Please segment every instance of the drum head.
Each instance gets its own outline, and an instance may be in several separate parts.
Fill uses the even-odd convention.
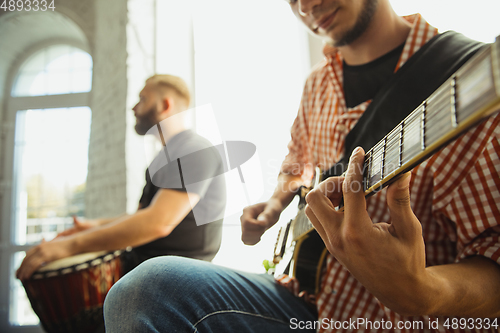
[[[109,252],[105,251],[95,252],[85,253],[65,258],[60,259],[52,262],[40,268],[37,272],[41,273],[42,272],[46,272],[55,270],[59,270],[63,268],[66,268],[91,261],[106,255]],[[109,255],[113,255],[112,253]]]

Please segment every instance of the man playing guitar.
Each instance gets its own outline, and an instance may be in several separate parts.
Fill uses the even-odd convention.
[[[269,200],[246,208],[242,216],[242,240],[247,244],[256,244],[264,232],[278,221],[281,212],[290,203],[300,186],[309,182],[317,165],[324,171],[344,158],[349,160],[346,176],[329,178],[308,194],[306,213],[328,249],[314,302],[300,299],[301,283],[291,276],[278,277],[279,284],[264,277],[174,258],[157,260],[144,264],[114,286],[106,305],[107,328],[112,332],[131,326],[131,332],[143,331],[137,327],[153,327],[159,331],[272,332],[287,332],[291,329],[326,332],[336,331],[458,331],[465,328],[496,332],[499,323],[493,318],[500,317],[500,143],[500,116],[495,112],[484,121],[469,130],[411,171],[402,175],[387,188],[366,199],[363,191],[365,151],[361,148],[346,148],[352,142],[371,135],[371,131],[359,130],[368,123],[376,133],[395,117],[396,125],[420,104],[409,102],[416,97],[420,102],[436,89],[482,46],[457,35],[441,35],[419,15],[398,17],[387,0],[289,0],[292,11],[311,31],[326,40],[325,59],[315,67],[307,80],[298,114],[292,128],[288,155],[282,165],[278,186]],[[396,94],[394,112],[370,108],[371,104],[378,103],[398,73],[401,80],[414,79],[413,87]],[[121,304],[137,295],[153,295],[153,284],[157,293],[168,293],[142,310],[140,300],[128,310]],[[455,79],[450,85],[453,90],[452,119],[457,116],[456,107],[467,103],[455,91]],[[412,136],[400,134],[398,141],[407,146],[415,140]],[[149,314],[135,317],[124,315],[122,311]],[[496,73],[494,88],[498,97],[499,77]],[[387,157],[385,149],[376,158],[383,162]],[[142,280],[151,275],[163,277],[146,282]],[[437,118],[429,118],[428,124],[440,125]],[[422,127],[415,137],[427,138]],[[422,323],[422,326],[406,327],[407,322]],[[429,100],[429,107],[446,102]],[[449,54],[450,58],[440,64],[440,57]],[[426,64],[417,63],[427,55],[429,60]],[[336,210],[343,197],[344,210]],[[349,132],[360,134],[347,141]],[[118,322],[124,317],[130,318],[125,325]],[[466,327],[460,327],[460,319],[465,319]],[[404,156],[399,149],[399,166]],[[418,69],[412,74],[407,73],[409,68]],[[403,131],[414,133],[410,126]]]

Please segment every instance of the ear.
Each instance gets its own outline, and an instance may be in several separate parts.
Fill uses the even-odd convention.
[[[174,102],[173,98],[169,97],[165,97],[161,100],[162,105],[161,106],[161,110],[163,110],[159,113],[166,115],[169,115],[173,112],[174,108]]]

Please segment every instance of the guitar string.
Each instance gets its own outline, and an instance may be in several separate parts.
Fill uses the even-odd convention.
[[[388,150],[390,155],[397,155],[386,161],[393,161],[397,158],[399,165],[404,163],[403,148],[406,142],[415,142],[410,146],[409,150],[416,148],[422,151],[421,142],[421,127],[422,123],[421,118],[425,105],[424,135],[432,129],[438,126],[441,127],[445,119],[447,127],[453,128],[450,115],[451,109],[451,97],[455,97],[455,111],[458,119],[459,112],[464,112],[466,117],[471,113],[467,114],[467,109],[459,109],[460,101],[467,98],[472,91],[474,84],[469,87],[463,88],[456,84],[454,96],[451,93],[451,78],[442,85],[427,99],[404,119],[380,141],[365,154],[365,167],[371,172],[373,158],[372,155],[381,155],[383,150],[386,157]],[[466,82],[470,77],[470,72],[475,68],[476,64],[467,67],[462,70],[457,71],[455,78],[463,75],[462,84]],[[491,90],[491,86],[487,91],[483,91],[482,95],[469,102],[468,106],[472,105]],[[302,231],[308,231],[313,225],[303,213],[308,226]],[[398,150],[394,152],[389,152],[398,142]],[[433,142],[427,135],[427,146]],[[445,105],[438,108],[435,107],[441,104]],[[383,157],[378,163],[385,161]],[[469,76],[464,75],[468,72]]]
[[[440,132],[435,133],[431,131],[437,127],[453,128],[452,117],[451,113],[452,109],[451,100],[453,96],[455,107],[455,115],[458,119],[459,112],[467,111],[459,108],[461,102],[472,94],[475,98],[467,104],[471,105],[475,102],[480,99],[475,92],[475,84],[471,84],[471,80],[475,83],[484,81],[488,81],[492,84],[491,70],[482,71],[477,75],[477,68],[486,63],[491,66],[491,56],[490,49],[485,49],[476,59],[482,59],[473,63],[470,62],[457,71],[451,78],[446,81],[430,96],[404,119],[379,142],[366,153],[365,164],[370,172],[372,171],[372,161],[375,160],[379,164],[385,161],[385,158],[379,156],[388,154],[387,143],[401,136],[407,140],[399,140],[398,154],[390,152],[398,158],[398,165],[403,163],[402,150],[401,150],[410,137],[417,148],[422,135],[420,130],[422,122],[420,118],[423,112],[425,104],[425,122],[423,127],[425,144],[427,146],[436,141],[436,135],[440,138]],[[404,134],[411,133],[409,137]],[[483,95],[488,91],[482,91]]]
[[[403,157],[399,149],[404,146],[405,141],[415,142],[409,138],[418,138],[413,146],[420,147],[420,138],[421,134],[420,129],[422,124],[421,117],[424,110],[423,104],[425,103],[426,121],[424,124],[424,128],[429,131],[433,128],[441,124],[443,120],[450,121],[451,99],[450,89],[439,89],[435,91],[436,96],[431,96],[412,112],[371,149],[365,155],[365,166],[371,174],[373,165],[372,164],[373,160],[372,155],[376,157],[377,165],[382,164],[385,171],[391,161],[395,161],[403,163]],[[297,221],[294,225],[293,235],[296,237],[311,229],[312,224],[305,215],[297,215]],[[440,116],[439,122],[431,122],[436,116]],[[461,99],[456,97],[455,103],[456,107]],[[427,105],[431,98],[434,98],[434,103]],[[386,156],[394,156],[387,160]],[[406,136],[406,133],[411,133],[411,136]],[[384,173],[387,174],[398,168]],[[380,169],[376,175],[381,172],[382,165]],[[403,139],[403,144],[401,144],[401,136]],[[304,219],[306,223],[301,222]],[[429,140],[427,143],[432,144]],[[398,147],[397,151],[394,147]],[[380,155],[380,160],[377,156]]]
[[[420,138],[421,121],[420,117],[413,117],[412,121],[405,125],[403,121],[391,131],[385,138],[380,141],[371,149],[367,153],[368,157],[373,157],[368,160],[367,168],[372,169],[372,163],[375,159],[377,165],[384,161],[383,154],[388,152],[390,148],[394,147],[395,142],[394,138],[397,138],[397,147],[399,148],[404,146],[405,143],[401,144],[400,135],[407,139],[402,142],[407,141],[410,137],[406,137],[405,133],[411,133],[413,138],[418,136]],[[409,142],[417,141],[416,144],[420,144],[420,140],[413,140]],[[438,112],[442,112],[446,107],[442,107]],[[387,145],[387,141],[391,142],[392,144]],[[424,110],[418,110],[418,108],[415,110],[421,112]],[[399,156],[399,150],[398,153]]]
[[[417,152],[422,151],[421,145],[417,142],[410,145],[403,144],[405,148],[402,153],[397,150],[393,148],[395,144],[388,146],[384,157],[376,160],[376,164],[371,162],[374,160],[370,160],[366,165],[366,167],[371,177],[369,177],[370,185],[371,186],[373,182],[373,178],[377,178],[377,182],[382,175],[382,167],[384,177],[389,174],[396,170],[414,156],[416,153]],[[429,145],[437,141],[441,136],[437,135],[427,137],[427,144]],[[451,130],[452,128],[450,125],[449,127]],[[415,152],[413,155],[412,152]]]
[[[406,124],[405,119],[371,149],[366,153],[367,157],[365,166],[370,174],[374,173],[373,162],[375,159],[377,168],[381,164],[380,170],[376,169],[375,176],[379,175],[384,167],[384,174],[389,174],[398,168],[405,161],[404,155],[405,149],[400,150],[399,148],[404,148],[406,142],[412,142],[410,149],[414,146],[419,147],[421,138],[421,115],[423,112],[423,106],[417,108],[406,118],[411,120]],[[440,89],[443,91],[436,91],[436,93],[441,95],[430,98],[426,101],[433,99],[434,103],[429,105],[426,109],[426,117],[424,125],[426,143],[427,147],[441,137],[444,131],[432,131],[437,127],[448,130],[453,128],[451,113],[452,104],[451,101],[451,89]],[[465,110],[458,109],[459,102],[469,97],[465,94],[460,97],[455,96],[455,100],[456,114]],[[487,89],[481,96],[477,96],[473,101],[479,100],[483,95],[488,93],[490,89]],[[446,92],[448,90],[448,96],[443,96]],[[411,133],[407,137],[406,133]],[[387,156],[392,156],[388,160]],[[396,168],[392,167],[397,164]],[[385,154],[385,157],[380,156]]]
[[[426,130],[442,124],[438,122],[433,122],[436,120],[451,119],[449,112],[442,112],[444,108],[447,111],[451,111],[452,104],[451,103],[451,86],[444,84],[430,97],[422,104],[426,103]],[[409,130],[414,130],[414,127],[421,125],[420,117],[424,107],[421,105],[412,112],[385,137],[389,138],[392,136],[398,136],[402,129],[408,130],[407,126],[409,125]],[[458,106],[459,102],[468,98],[472,91],[469,91],[469,94],[455,94],[455,105]],[[461,88],[459,85],[455,90],[471,90],[466,88]],[[479,100],[481,96],[476,96],[475,100]],[[457,106],[457,113],[461,111]],[[379,142],[374,148],[381,143]],[[434,119],[439,116],[441,118]],[[382,146],[379,150],[383,150]]]
[[[394,149],[395,146],[400,147],[404,146],[404,142],[408,141],[408,137],[402,132],[406,129],[406,133],[413,133],[412,136],[417,136],[419,140],[414,143],[412,147],[417,147],[421,151],[420,140],[420,126],[421,124],[420,117],[413,117],[411,123],[405,124],[409,127],[396,128],[382,140],[373,147],[382,146],[381,148],[369,150],[366,154],[367,158],[372,154],[379,154],[385,149],[384,155],[393,157],[391,158],[381,158],[376,165],[384,163],[384,171],[392,164],[387,162],[397,161],[399,168],[399,160],[403,165],[405,157],[400,157],[401,151]],[[443,122],[449,130],[453,128],[449,111],[451,110],[451,103],[447,103],[438,109],[436,109],[434,104],[434,111],[430,108],[427,110],[434,115],[442,115],[439,119],[439,121],[424,123],[425,128],[429,131],[436,127],[442,127]],[[301,214],[300,219],[298,215],[294,230],[295,238],[309,231],[313,226],[305,214]],[[427,145],[431,145],[435,141],[427,137]],[[490,91],[486,90],[481,96],[476,97],[477,101]],[[383,173],[387,175],[398,168],[395,168]],[[366,165],[371,168],[371,158]],[[399,143],[401,142],[400,132],[403,137],[403,144]],[[438,138],[442,136],[438,131]],[[457,113],[462,110],[457,109]],[[458,105],[459,98],[456,102]],[[304,219],[306,223],[302,222]],[[468,104],[474,104],[472,102]],[[417,108],[414,112],[418,110]]]
[[[400,148],[404,146],[404,142],[413,141],[408,139],[416,137],[419,139],[412,145],[420,148],[420,141],[421,115],[424,109],[422,104],[413,111],[406,118],[371,149],[366,153],[367,161],[366,166],[371,172],[373,165],[371,155],[385,155],[386,157],[377,158],[377,165],[382,163],[385,171],[388,167],[389,163],[397,160],[399,168],[399,162],[401,157],[401,164],[403,161],[400,150],[393,147]],[[449,110],[451,110],[451,101],[448,89],[441,89],[441,91],[437,90],[434,94],[440,94],[440,96],[434,96],[433,104],[426,105],[426,122],[424,123],[425,129],[429,131],[436,126],[440,126],[443,121],[447,122],[451,120]],[[306,216],[298,215],[294,228],[293,235],[301,235],[312,227],[312,224]],[[437,116],[440,116],[439,122],[429,122]],[[384,173],[387,174],[398,168],[396,168]],[[457,98],[455,104],[457,105],[460,99]],[[431,97],[423,103],[428,103]],[[403,138],[403,144],[401,144],[401,135]],[[411,133],[411,136],[407,136],[406,133]],[[389,160],[386,156],[392,156]],[[302,223],[303,219],[308,223]],[[428,140],[428,144],[433,143]]]
[[[446,81],[430,96],[404,119],[379,142],[366,153],[365,165],[371,174],[373,166],[371,161],[375,160],[379,164],[386,160],[378,156],[387,154],[387,142],[397,137],[402,136],[404,140],[400,140],[398,149],[399,154],[391,153],[397,155],[398,163],[403,164],[402,149],[409,138],[413,139],[417,138],[412,148],[417,147],[421,139],[422,134],[420,130],[424,131],[424,140],[425,146],[432,144],[436,139],[436,134],[440,137],[439,133],[432,133],[432,129],[443,126],[444,121],[447,128],[453,128],[452,117],[451,113],[452,109],[451,99],[453,96],[455,107],[455,116],[458,118],[460,112],[466,111],[459,108],[461,102],[472,94],[475,98],[467,104],[469,106],[476,102],[480,99],[474,89],[475,84],[471,84],[472,78],[475,83],[483,81],[488,81],[493,84],[490,70],[482,71],[478,77],[475,70],[485,62],[490,65],[491,54],[489,49],[485,49],[482,54],[486,54],[485,58],[481,55],[476,59],[482,59],[474,63],[470,63],[458,70],[451,78]],[[420,118],[424,110],[425,105],[425,122],[422,129],[422,122]],[[491,88],[490,86],[487,90],[482,92],[484,96]],[[411,133],[409,137],[404,134]],[[460,119],[455,119],[458,123]],[[452,87],[453,80],[455,82]]]
[[[451,120],[451,109],[452,111],[451,97],[454,97],[455,111],[457,116],[459,112],[467,111],[459,108],[460,102],[468,99],[471,95],[476,98],[468,103],[469,106],[489,92],[493,87],[489,87],[488,90],[483,91],[483,95],[478,96],[474,89],[474,85],[464,86],[471,74],[469,69],[468,75],[465,75],[467,71],[463,71],[463,76],[455,76],[455,85],[453,89],[451,85],[452,79],[450,79],[442,85],[428,98],[418,107],[413,111],[366,154],[368,156],[382,154],[384,150],[384,143],[400,136],[403,131],[412,132],[412,136],[419,134],[419,131],[415,131],[416,127],[421,128],[421,116],[425,107],[426,114],[424,128],[428,134],[439,135],[439,133],[432,133],[432,129],[443,126],[443,120],[447,128],[453,127]],[[476,77],[475,82],[485,80],[493,84],[489,71],[483,71],[481,77]],[[433,142],[435,137],[425,136],[429,143]],[[444,108],[445,112],[442,112]]]

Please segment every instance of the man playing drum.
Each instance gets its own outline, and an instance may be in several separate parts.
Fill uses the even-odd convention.
[[[183,112],[190,106],[190,90],[181,78],[170,75],[155,75],[147,80],[145,86],[139,95],[140,99],[133,109],[136,120],[135,130],[141,136],[153,131],[164,147],[146,172],[146,182],[138,209],[134,214],[119,217],[81,221],[76,219],[73,228],[63,232],[52,241],[43,242],[27,251],[26,256],[17,272],[17,277],[22,280],[28,279],[38,268],[55,260],[87,252],[111,251],[133,247],[132,251],[126,254],[125,262],[126,270],[130,270],[141,262],[149,258],[164,255],[176,255],[211,261],[220,247],[222,222],[225,206],[225,183],[223,177],[216,177],[223,173],[223,165],[220,156],[208,141],[185,127]],[[212,217],[208,223],[197,225],[193,211],[194,206],[201,211]],[[187,191],[181,175],[194,174],[202,181],[190,185]],[[206,153],[196,154],[195,159],[181,165],[180,158],[201,151]]]

